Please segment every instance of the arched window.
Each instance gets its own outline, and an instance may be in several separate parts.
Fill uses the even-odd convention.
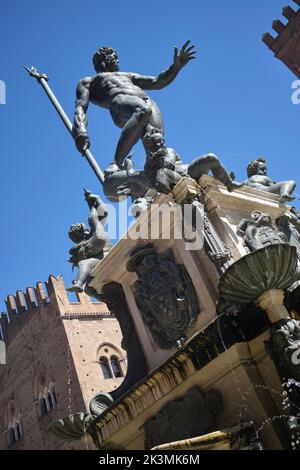
[[[56,406],[57,402],[57,398],[56,393],[54,388],[52,388],[52,392],[53,400]]]
[[[52,397],[50,392],[48,392],[47,396],[50,410],[51,409],[53,409],[55,405],[54,405]]]
[[[57,404],[57,399],[54,386],[53,383],[50,383],[49,388],[44,390],[44,394],[42,396],[40,393],[39,404],[39,417],[41,418],[51,411]]]
[[[15,443],[16,442],[14,428],[12,427],[10,427],[7,431],[6,433],[7,447],[9,447]]]
[[[17,421],[14,427],[15,440],[16,442],[20,440],[22,438],[23,434],[23,430],[22,425],[20,421]]]
[[[55,386],[53,382],[52,381],[49,385],[48,397],[48,401],[49,403],[50,409],[53,409],[57,404],[57,399],[55,390]]]
[[[7,447],[9,447],[18,442],[21,440],[24,434],[22,424],[19,418],[18,420],[14,419],[12,424],[9,426],[8,430],[4,432],[4,434],[6,439]]]
[[[43,397],[41,397],[39,401],[40,409],[40,415],[41,417],[47,414],[47,412],[48,412],[46,399]]]
[[[121,377],[123,377],[123,373],[120,364],[119,359],[115,356],[111,356],[110,360],[111,364],[111,366],[113,373],[116,378]]]
[[[113,377],[109,364],[108,360],[105,356],[101,356],[103,357],[100,357],[100,366],[101,366],[104,378],[105,379],[109,379]]]

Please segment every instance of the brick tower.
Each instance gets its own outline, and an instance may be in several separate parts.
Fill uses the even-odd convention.
[[[0,449],[84,449],[87,444],[83,441],[69,443],[55,439],[48,431],[51,424],[62,416],[79,411],[88,410],[90,399],[98,392],[110,391],[119,386],[126,372],[126,354],[121,345],[121,336],[119,324],[104,303],[94,302],[85,294],[78,294],[76,302],[70,302],[61,275],[57,278],[50,276],[47,283],[38,282],[35,288],[27,288],[25,292],[17,291],[16,296],[8,295],[6,302],[8,315],[2,314],[0,322],[3,336],[6,346],[6,365],[0,365]]]
[[[274,53],[276,58],[280,60],[300,79],[300,8],[296,11],[289,6],[285,6],[282,11],[283,16],[288,20],[286,25],[278,19],[274,20],[272,24],[273,30],[278,33],[275,38],[269,33],[264,33],[262,40]],[[295,3],[300,6],[300,0],[294,0]]]

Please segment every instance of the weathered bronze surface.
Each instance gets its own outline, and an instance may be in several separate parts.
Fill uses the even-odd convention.
[[[104,227],[107,216],[107,210],[105,205],[98,195],[93,195],[90,191],[84,190],[85,197],[90,211],[88,222],[90,229],[84,224],[80,223],[74,224],[69,228],[69,238],[76,244],[69,250],[70,256],[69,260],[74,266],[78,267],[78,274],[71,287],[68,288],[69,291],[83,292],[85,284],[91,271],[110,249],[112,245],[107,233],[105,232]]]

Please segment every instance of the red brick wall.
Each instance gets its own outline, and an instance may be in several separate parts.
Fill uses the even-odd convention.
[[[76,441],[69,443],[58,440],[47,431],[54,421],[71,413],[88,410],[89,401],[94,394],[100,391],[110,392],[122,382],[122,378],[105,380],[99,362],[99,355],[104,349],[108,351],[108,356],[113,353],[120,358],[124,374],[126,370],[126,353],[121,347],[121,335],[119,325],[115,318],[109,313],[105,304],[93,303],[86,295],[80,295],[77,302],[70,302],[61,277],[57,279],[51,275],[44,291],[40,282],[32,292],[31,300],[28,291],[26,297],[19,290],[15,297],[9,296],[7,303],[8,312],[11,320],[8,325],[2,316],[1,323],[7,348],[7,365],[0,368],[0,449],[6,449],[7,445],[3,434],[14,416],[20,414],[24,432],[23,438],[10,449],[70,449],[85,448],[85,442]],[[43,417],[39,417],[38,397],[48,387],[50,382],[54,382],[57,399],[57,406]]]

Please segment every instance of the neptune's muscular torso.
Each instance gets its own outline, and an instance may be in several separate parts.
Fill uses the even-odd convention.
[[[99,73],[92,78],[90,85],[90,100],[97,105],[104,108],[110,109],[113,100],[120,95],[133,96],[147,99],[147,96],[143,90],[132,82],[131,75],[130,73],[114,72],[102,72],[104,73]]]

